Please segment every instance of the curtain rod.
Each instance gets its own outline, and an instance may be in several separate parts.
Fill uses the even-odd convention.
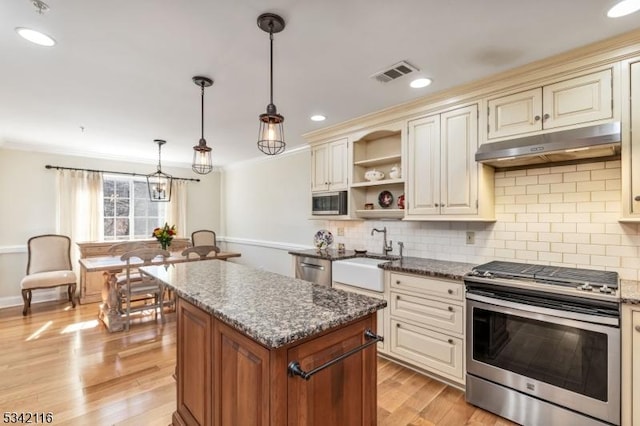
[[[95,172],[113,174],[123,175],[136,176],[146,177],[148,175],[129,172],[125,172],[111,171],[91,169],[75,168],[59,166],[45,165],[45,169],[69,170]],[[172,179],[177,180],[200,182],[201,179],[172,177]]]

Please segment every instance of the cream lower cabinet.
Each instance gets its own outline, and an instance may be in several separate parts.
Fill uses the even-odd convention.
[[[389,347],[388,356],[401,362],[459,386],[463,386],[465,382],[464,373],[464,322],[465,318],[464,303],[464,283],[456,281],[391,272],[388,276],[389,301],[390,309],[388,315],[390,327],[389,332]]]
[[[540,87],[515,93],[488,99],[487,104],[488,123],[487,128],[487,139],[489,140],[545,130],[613,119],[613,88],[612,79],[613,69],[609,68],[597,72],[566,78],[560,81]]]
[[[407,193],[405,204],[407,209],[405,219],[412,220],[493,220],[493,169],[475,162],[475,156],[478,146],[478,105],[474,104],[425,117],[408,122],[407,151]]]
[[[317,145],[311,148],[312,161],[311,165],[312,175],[311,189],[313,192],[347,190],[348,186],[348,138],[344,138],[337,140]]]
[[[377,311],[377,334],[382,335],[385,339],[385,340],[377,344],[377,349],[379,353],[387,354],[389,345],[388,330],[387,324],[389,307]],[[334,281],[332,285],[333,288],[348,291],[367,296],[381,299],[385,299],[385,294],[355,287]]]
[[[622,304],[622,324],[621,328],[622,340],[622,426],[640,426],[640,305],[636,305]]]

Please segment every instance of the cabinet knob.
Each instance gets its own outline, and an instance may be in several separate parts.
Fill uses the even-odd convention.
[[[640,325],[636,325],[635,328],[636,331],[639,332],[640,332]]]
[[[534,121],[538,121],[542,118],[538,115],[537,115],[534,117]]]
[[[454,343],[453,339],[448,339],[448,343],[452,345],[454,344]]]
[[[450,312],[453,312],[454,308],[451,306],[449,306],[448,309]]]
[[[400,300],[400,296],[398,294],[396,297],[397,300]]]
[[[638,195],[634,197],[635,202],[636,201],[640,201],[640,195]]]
[[[435,203],[435,207],[439,207],[439,204],[437,203]]]
[[[551,116],[547,113],[546,112],[543,116],[543,120],[545,120],[545,121],[549,119],[550,117]]]
[[[398,323],[396,323],[396,327],[399,328],[400,328],[400,324]]]
[[[400,284],[400,280],[396,280],[396,284],[399,285]]]
[[[452,289],[449,289],[447,290],[448,294],[452,295],[454,292]]]
[[[446,206],[443,202],[441,205],[441,207],[445,207]]]

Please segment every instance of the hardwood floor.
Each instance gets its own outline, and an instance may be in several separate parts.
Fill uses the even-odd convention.
[[[129,332],[109,333],[97,319],[98,304],[79,305],[74,309],[64,302],[33,304],[31,315],[23,318],[20,307],[0,309],[0,412],[53,412],[53,424],[76,425],[169,425],[175,406],[175,383],[173,377],[175,362],[175,314],[168,314],[166,324],[162,325],[150,315],[133,325]],[[378,369],[378,424],[391,426],[406,425],[512,425],[508,421],[467,404],[463,392],[380,358]]]

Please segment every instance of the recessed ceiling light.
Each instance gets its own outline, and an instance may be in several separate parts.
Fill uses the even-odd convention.
[[[38,31],[26,28],[19,27],[15,29],[18,34],[25,39],[35,44],[48,47],[53,46],[56,44],[55,40],[49,36]]]
[[[410,86],[413,88],[421,88],[429,86],[432,82],[432,80],[428,78],[418,78],[411,81]]]
[[[317,114],[319,115],[314,115],[309,118],[313,121],[314,121],[318,122],[326,120],[326,116]]]
[[[622,0],[609,9],[607,16],[611,18],[615,18],[625,16],[640,10],[640,0]]]

